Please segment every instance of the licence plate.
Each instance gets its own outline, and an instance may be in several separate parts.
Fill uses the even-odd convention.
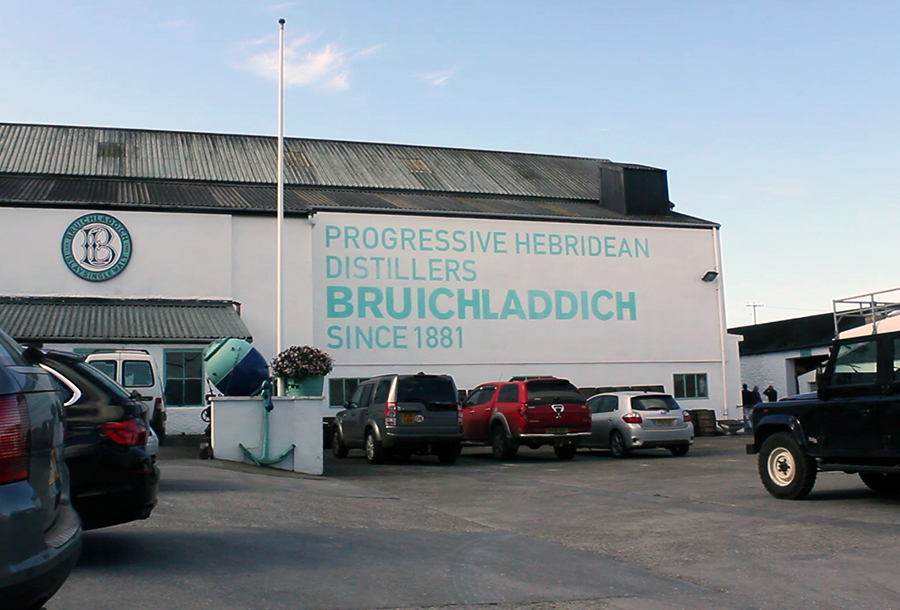
[[[668,427],[674,426],[676,419],[658,419],[654,420],[657,426],[661,426]]]
[[[412,424],[416,423],[415,413],[411,413],[401,412],[401,424]]]
[[[569,428],[559,427],[546,427],[546,433],[551,434],[565,434],[569,432]]]

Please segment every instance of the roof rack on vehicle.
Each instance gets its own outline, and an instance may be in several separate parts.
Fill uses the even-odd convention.
[[[871,334],[877,334],[879,323],[900,311],[900,287],[833,300],[833,309],[835,337],[839,336],[842,328],[846,331],[847,323],[843,320],[862,320],[863,325],[871,325]]]

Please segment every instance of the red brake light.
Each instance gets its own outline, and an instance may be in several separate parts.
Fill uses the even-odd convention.
[[[143,421],[132,418],[117,422],[112,422],[99,426],[98,430],[101,436],[115,444],[125,446],[142,446],[146,445],[148,433]]]
[[[385,418],[385,426],[396,426],[397,420],[396,416],[397,412],[397,406],[395,402],[387,402],[385,408],[384,414]]]
[[[622,420],[627,423],[632,424],[640,424],[644,422],[640,414],[636,412],[632,412],[622,416]]]
[[[520,417],[524,420],[528,420],[528,409],[527,405],[523,404],[518,407],[518,413]]]
[[[30,450],[30,421],[24,396],[19,395],[0,398],[0,484],[10,483],[27,479],[29,474]]]
[[[684,422],[691,422],[692,420],[690,413],[686,410],[683,410],[683,418]]]
[[[154,412],[161,410],[162,406],[162,398],[157,396],[154,402]]]

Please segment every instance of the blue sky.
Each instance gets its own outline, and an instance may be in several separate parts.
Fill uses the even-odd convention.
[[[277,19],[286,18],[285,134],[289,136],[517,151],[605,158],[668,169],[670,198],[678,211],[721,223],[727,325],[752,324],[754,302],[759,322],[831,311],[831,299],[900,286],[900,257],[890,254],[900,220],[898,197],[900,82],[900,1],[749,2],[557,0],[303,0],[281,3],[230,0],[175,2],[0,0],[0,121],[270,135],[277,133]]]

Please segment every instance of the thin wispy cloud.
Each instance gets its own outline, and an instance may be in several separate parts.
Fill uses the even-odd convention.
[[[382,49],[387,45],[383,43],[380,43],[367,48],[362,50],[355,53],[354,57],[363,57],[371,55],[376,53]]]
[[[305,40],[293,42],[285,47],[284,56],[284,78],[285,86],[320,86],[326,89],[340,90],[349,88],[349,71],[346,58],[347,53],[331,43],[317,50],[304,52]],[[245,65],[249,70],[264,78],[278,80],[278,49],[269,51],[252,56]]]
[[[284,55],[284,82],[287,87],[311,86],[326,90],[339,91],[349,89],[351,77],[350,60],[373,55],[386,45],[378,44],[356,52],[345,49],[333,43],[310,49],[317,36],[308,35],[286,44]],[[277,39],[269,35],[264,37],[242,43],[246,47],[253,46],[272,45],[269,50],[253,55],[239,66],[267,79],[278,80],[278,58]]]
[[[428,73],[419,74],[418,77],[435,86],[443,86],[456,71],[455,69],[449,69]]]

